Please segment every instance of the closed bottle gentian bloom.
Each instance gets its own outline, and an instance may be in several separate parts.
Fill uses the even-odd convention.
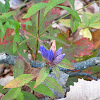
[[[55,65],[61,62],[65,55],[66,54],[62,54],[62,47],[59,48],[55,53],[56,54],[54,54],[52,49],[49,49],[48,52],[42,44],[40,47],[41,55],[47,60],[48,60],[50,65]]]

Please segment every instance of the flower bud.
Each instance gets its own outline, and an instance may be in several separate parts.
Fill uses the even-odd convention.
[[[57,56],[53,61],[53,62],[55,65],[61,62],[65,55],[66,54],[61,54]]]
[[[55,54],[56,50],[56,41],[54,39],[51,47],[50,49],[54,52],[52,53]]]
[[[56,52],[54,56],[54,60],[58,55],[62,54],[62,47],[60,47]]]
[[[50,48],[48,51],[48,58],[47,59],[51,62],[53,59],[53,52]]]
[[[45,58],[47,59],[48,57],[48,52],[42,44],[40,47],[41,55]]]

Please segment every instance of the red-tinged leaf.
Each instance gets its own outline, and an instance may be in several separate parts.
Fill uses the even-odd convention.
[[[57,79],[60,80],[60,71],[58,67],[53,67],[53,69],[52,69]]]
[[[2,99],[3,100],[12,100],[16,99],[19,94],[21,90],[21,88],[12,88],[14,89],[10,89]]]
[[[18,75],[19,76],[22,75],[24,72],[24,65],[25,67],[23,59],[21,56],[19,56],[16,61],[15,65],[13,67],[13,74],[15,79]]]
[[[24,71],[24,74],[30,74],[31,66],[21,55],[17,58],[16,63],[14,66],[14,73],[13,71],[14,77],[16,77],[23,74]]]
[[[74,68],[70,61],[66,59],[63,59],[58,65],[57,63],[58,66],[63,68],[70,69],[74,69]]]
[[[94,47],[93,43],[86,38],[83,38],[75,42],[71,42],[67,40],[69,39],[65,39],[69,37],[66,35],[66,36],[62,33],[57,35],[57,39],[59,39],[71,45],[68,46],[61,43],[57,43],[57,46],[62,47],[63,47],[63,52],[65,52],[66,56],[65,54],[65,58],[66,58],[70,61],[75,61],[76,57],[85,56],[86,55],[90,55],[91,53],[91,51]]]
[[[24,74],[22,75],[21,75],[17,77],[5,85],[4,88],[15,88],[20,87],[29,82],[34,78],[34,75],[30,74]]]
[[[76,42],[78,48],[81,48],[78,50],[77,48],[76,52],[77,50],[77,55],[79,56],[90,55],[91,50],[90,52],[90,50],[94,48],[94,47],[93,43],[89,42],[87,38],[84,38]]]
[[[63,94],[64,94],[64,90],[62,88],[57,82],[56,80],[51,77],[47,77],[45,80],[46,85],[49,87],[54,89]]]
[[[38,100],[34,95],[28,92],[24,91],[21,92],[24,94],[24,100]]]
[[[28,86],[32,89],[37,92],[45,95],[50,97],[54,98],[54,94],[52,92],[48,87],[43,84],[38,85],[37,87],[33,89],[33,88],[35,84],[35,82],[31,82],[26,85]]]
[[[34,88],[35,88],[44,81],[47,77],[49,73],[50,68],[44,66],[41,70],[36,80],[36,82],[34,86]]]

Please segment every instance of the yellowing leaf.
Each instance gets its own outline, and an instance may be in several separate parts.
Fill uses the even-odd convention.
[[[29,82],[34,78],[34,75],[30,74],[24,74],[22,75],[21,75],[17,77],[11,81],[7,84],[5,84],[7,85],[3,87],[5,88],[15,88],[20,87]]]
[[[79,33],[81,35],[83,35],[83,37],[89,38],[91,41],[92,37],[91,33],[88,28],[84,28],[86,29],[81,29]]]
[[[70,27],[70,19],[62,19],[60,20],[58,21],[67,27]]]
[[[96,23],[90,24],[89,27],[96,28],[96,29],[100,29],[100,22],[98,22]]]

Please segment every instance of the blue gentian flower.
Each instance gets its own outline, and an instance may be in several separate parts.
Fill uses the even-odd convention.
[[[51,65],[55,65],[61,62],[65,55],[66,54],[62,54],[62,47],[59,48],[55,53],[54,55],[53,52],[50,48],[48,51],[47,51],[43,45],[41,45],[40,48],[41,55],[47,60],[48,60]]]

